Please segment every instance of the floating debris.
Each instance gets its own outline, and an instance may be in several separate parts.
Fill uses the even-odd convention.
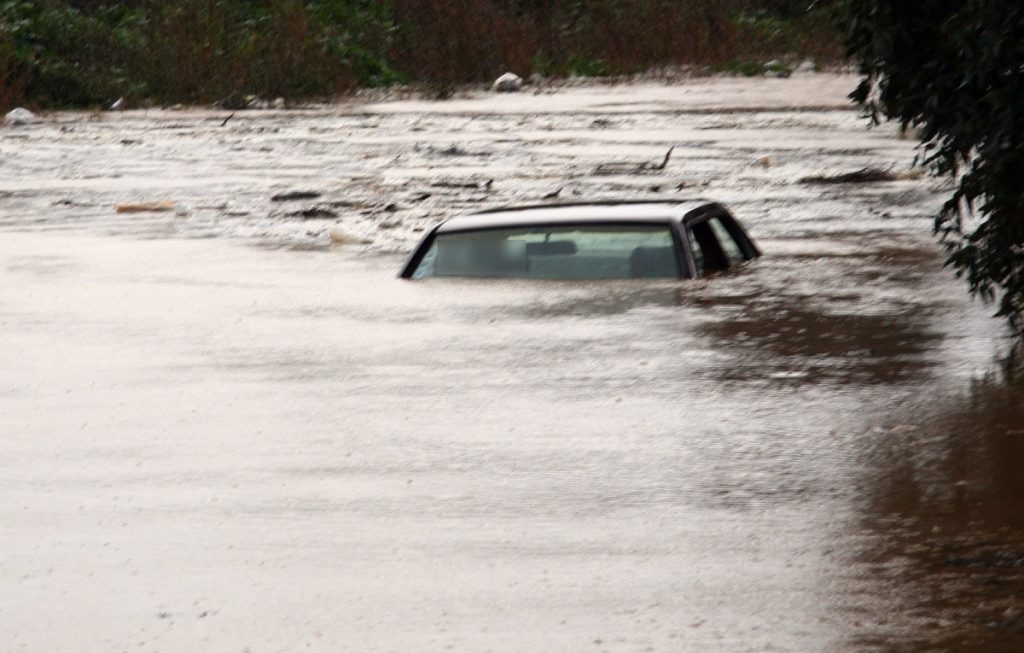
[[[451,157],[490,157],[492,154],[486,151],[471,151],[454,144],[442,148],[433,146],[429,146],[423,148],[418,144],[414,147],[414,151],[425,151],[428,155]]]
[[[370,241],[350,233],[339,227],[331,227],[328,231],[328,236],[332,245],[368,244]]]
[[[311,191],[288,191],[271,196],[271,201],[276,202],[291,201],[315,199],[320,197],[322,193]]]
[[[272,108],[276,108],[275,104],[276,100],[273,102],[255,95],[247,95],[243,96],[233,95],[215,102],[214,106],[228,110],[264,110]]]
[[[360,202],[349,200],[332,200],[328,201],[321,202],[322,205],[338,208],[347,208],[351,209],[358,208],[369,208],[373,206],[373,204],[368,202]]]
[[[445,156],[472,156],[472,154],[456,145],[452,145],[442,149],[429,148],[430,152]]]
[[[708,180],[685,180],[685,179],[678,182],[675,186],[675,190],[682,190],[694,188],[705,188],[709,186],[711,182]]]
[[[922,172],[916,169],[904,172],[894,172],[891,168],[883,169],[866,167],[856,171],[832,175],[810,176],[801,178],[798,183],[807,184],[831,184],[888,182],[904,180],[917,179],[922,176]]]
[[[120,203],[115,205],[116,213],[158,212],[165,212],[176,211],[177,203],[173,201],[166,201],[160,201],[136,203]]]
[[[318,206],[295,211],[287,214],[290,217],[295,217],[307,220],[314,219],[332,219],[338,217],[337,213],[324,207]]]
[[[482,184],[474,182],[461,182],[441,181],[430,183],[431,187],[440,188],[465,189],[481,189],[490,190],[494,180],[490,179]]]
[[[674,150],[674,146],[669,148],[661,162],[657,164],[649,162],[644,162],[639,164],[628,162],[613,162],[601,164],[594,170],[593,174],[603,176],[618,175],[641,174],[649,174],[658,173],[664,171]]]

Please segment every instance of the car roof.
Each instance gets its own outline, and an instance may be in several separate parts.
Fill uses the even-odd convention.
[[[679,221],[694,210],[715,205],[701,198],[677,201],[611,201],[572,203],[561,203],[502,207],[458,216],[445,221],[437,228],[436,233],[464,231],[493,228],[509,228],[549,224],[599,223],[645,223]]]

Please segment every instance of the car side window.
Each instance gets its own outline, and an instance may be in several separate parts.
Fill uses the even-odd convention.
[[[743,251],[733,236],[718,217],[709,219],[708,223],[715,234],[729,266],[742,262],[745,258]]]
[[[743,250],[723,223],[720,218],[715,217],[689,226],[688,232],[691,249],[695,265],[698,273],[709,271],[723,270],[744,260]]]
[[[692,228],[689,229],[689,241],[692,255],[697,274],[702,274],[705,268],[705,263],[703,251],[697,239],[696,239]]]

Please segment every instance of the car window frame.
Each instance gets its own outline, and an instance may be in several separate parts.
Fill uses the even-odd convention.
[[[729,265],[726,270],[734,268],[762,255],[743,227],[732,215],[727,209],[717,204],[709,204],[689,212],[678,223],[679,233],[684,245],[683,257],[686,261],[690,272],[690,278],[700,278],[705,276],[704,271],[697,268],[693,253],[693,245],[689,235],[692,227],[708,221],[717,218],[739,247],[744,259],[741,262]]]

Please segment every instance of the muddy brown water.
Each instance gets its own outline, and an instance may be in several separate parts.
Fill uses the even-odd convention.
[[[1009,345],[1003,328],[941,264],[929,222],[946,189],[927,179],[825,187],[796,183],[800,177],[872,166],[906,169],[914,150],[891,129],[868,130],[842,99],[853,78],[819,75],[784,80],[696,80],[678,86],[586,87],[508,98],[474,96],[447,103],[395,102],[237,115],[224,128],[217,112],[142,112],[113,115],[55,114],[44,126],[0,132],[0,552],[0,629],[6,650],[264,650],[675,651],[681,650],[1016,651],[1024,644],[1024,380],[1003,360]],[[728,203],[767,254],[741,270],[695,282],[543,283],[397,280],[402,254],[434,220],[470,207],[537,199],[560,188],[561,198],[709,196]],[[661,175],[593,175],[601,163],[657,161],[671,144],[678,152]],[[190,214],[116,214],[113,203],[166,200],[188,203]],[[310,189],[322,197],[281,204],[271,194]],[[337,215],[308,220],[288,214],[320,207]],[[350,235],[348,245],[329,247],[331,229]]]

